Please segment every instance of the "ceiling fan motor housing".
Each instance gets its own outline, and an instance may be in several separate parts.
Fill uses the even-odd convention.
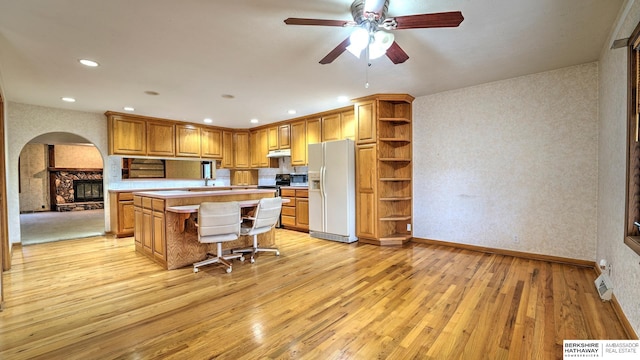
[[[355,0],[351,6],[351,10],[352,16],[356,24],[360,25],[366,22],[373,22],[376,26],[382,23],[386,17],[388,9],[389,0],[384,0],[384,3],[378,12],[365,12],[366,0]]]

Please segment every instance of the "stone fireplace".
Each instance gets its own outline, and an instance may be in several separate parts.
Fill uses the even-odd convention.
[[[104,208],[103,180],[102,170],[84,170],[62,169],[50,170],[52,192],[55,198],[52,197],[52,205],[55,210],[60,212],[99,209]]]

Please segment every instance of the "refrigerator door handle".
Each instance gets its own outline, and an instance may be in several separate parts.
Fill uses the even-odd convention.
[[[326,201],[325,184],[326,168],[323,164],[320,169],[320,192],[322,204],[321,211],[322,209],[322,231],[326,231],[327,229],[327,216]]]

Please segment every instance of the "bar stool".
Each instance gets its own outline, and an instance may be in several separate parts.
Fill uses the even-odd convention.
[[[217,247],[217,251],[215,256],[193,264],[193,272],[196,273],[199,267],[215,263],[220,263],[226,266],[226,272],[229,273],[233,270],[230,260],[237,258],[244,262],[243,254],[238,254],[222,255],[222,242],[237,240],[240,234],[241,218],[240,206],[238,202],[204,202],[200,204],[198,212],[198,241],[201,243],[215,243]]]
[[[234,253],[238,252],[242,253],[249,252],[251,253],[250,263],[255,263],[254,255],[259,252],[274,252],[277,257],[280,254],[278,248],[260,248],[258,244],[257,235],[270,231],[276,224],[280,216],[282,205],[282,197],[276,197],[274,198],[261,198],[255,212],[255,216],[251,217],[244,217],[241,230],[241,235],[246,235],[253,236],[253,245],[251,248],[237,249],[233,250]]]

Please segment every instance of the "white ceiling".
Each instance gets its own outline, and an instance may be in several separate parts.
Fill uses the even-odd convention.
[[[395,39],[411,58],[396,66],[386,57],[374,60],[368,71],[369,88],[365,88],[367,65],[346,51],[328,66],[317,62],[347,37],[353,28],[284,25],[283,20],[288,17],[351,20],[350,0],[180,0],[0,0],[0,74],[6,101],[93,112],[122,111],[123,106],[134,106],[137,114],[195,122],[211,117],[215,125],[238,128],[252,127],[248,119],[258,118],[261,125],[348,105],[336,101],[339,94],[354,98],[377,93],[408,93],[417,97],[463,87],[540,72],[597,60],[623,3],[618,0],[391,0],[388,16],[461,10],[465,19],[458,28],[396,30]],[[102,66],[88,69],[77,62],[80,58],[94,59]],[[75,97],[77,101],[71,104],[60,101],[63,96]],[[157,91],[159,96],[146,95],[144,91]],[[297,109],[297,115],[287,115],[288,109]],[[222,94],[235,95],[234,99],[223,99]]]

